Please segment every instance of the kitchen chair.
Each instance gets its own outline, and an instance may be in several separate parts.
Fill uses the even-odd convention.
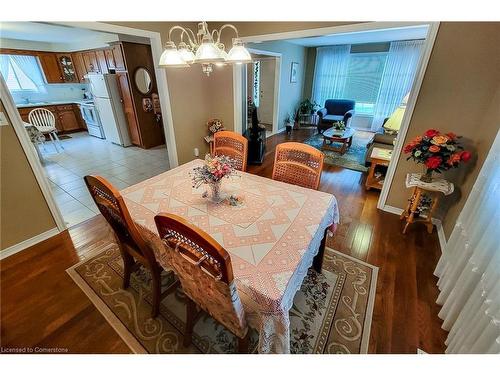
[[[55,125],[55,116],[51,111],[44,108],[37,108],[30,111],[28,117],[29,123],[36,127],[44,136],[48,134],[50,139],[56,150],[59,154],[59,150],[55,142],[56,141],[60,148],[64,150],[64,148],[57,135],[57,129]]]
[[[170,285],[162,294],[161,289],[161,273],[163,269],[157,262],[153,251],[141,236],[132,220],[121,194],[108,182],[102,177],[89,175],[84,177],[85,182],[95,203],[100,211],[112,228],[118,240],[118,244],[124,264],[124,272],[123,289],[127,289],[130,283],[130,279],[131,273],[139,269],[141,265],[150,271],[152,278],[152,318],[157,317],[161,300],[176,289],[179,283],[178,280]]]
[[[312,189],[317,190],[319,186],[324,158],[324,154],[312,146],[301,143],[293,142],[285,142],[276,147],[275,159],[273,168],[272,179]]]
[[[213,155],[225,155],[235,160],[234,168],[241,171],[246,171],[248,148],[248,140],[241,135],[230,131],[218,131],[214,136]]]
[[[240,353],[248,352],[249,338],[249,332],[242,304],[233,279],[233,273],[230,256],[212,237],[200,229],[195,227],[181,217],[171,214],[162,213],[154,217],[159,235],[165,246],[165,256],[169,264],[171,264],[181,283],[183,291],[187,297],[187,314],[184,343],[185,347],[191,343],[193,328],[203,310],[235,335],[238,339],[238,349]]]

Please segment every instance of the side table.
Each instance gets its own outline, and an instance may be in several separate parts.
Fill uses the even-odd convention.
[[[392,154],[392,150],[374,147],[371,153],[369,158],[370,162],[370,168],[367,175],[365,185],[366,190],[370,190],[371,188],[378,189],[382,189],[385,177],[385,173],[390,162]],[[379,171],[375,172],[378,167]]]
[[[453,193],[454,189],[454,184],[443,179],[435,179],[431,182],[427,183],[420,180],[422,174],[418,173],[412,173],[406,175],[406,188],[413,188],[413,192],[409,200],[408,206],[400,216],[401,220],[406,219],[406,223],[402,232],[405,233],[409,225],[414,222],[419,221],[426,223],[428,233],[432,233],[433,227],[432,216],[438,204],[440,194],[449,195]],[[425,218],[423,215],[425,212]]]

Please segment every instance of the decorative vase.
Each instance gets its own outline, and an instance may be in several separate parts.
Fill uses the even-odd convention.
[[[213,202],[218,203],[223,199],[221,195],[221,180],[219,180],[219,181],[208,184],[210,192],[209,197]]]
[[[428,183],[432,182],[432,169],[426,169],[426,171],[425,173],[421,175],[420,180],[423,182]]]

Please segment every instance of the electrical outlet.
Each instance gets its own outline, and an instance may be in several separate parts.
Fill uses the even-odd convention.
[[[199,149],[198,148],[194,148],[194,156],[198,157],[199,155]]]

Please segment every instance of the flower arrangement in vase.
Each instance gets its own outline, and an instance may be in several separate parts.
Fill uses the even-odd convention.
[[[403,149],[404,153],[409,154],[407,160],[411,159],[418,163],[424,164],[426,169],[426,173],[422,175],[421,180],[425,182],[432,182],[432,172],[440,173],[447,170],[458,167],[463,162],[467,162],[471,157],[470,151],[465,151],[458,141],[460,137],[451,132],[444,134],[434,129],[428,129],[422,136],[418,136],[409,143]]]
[[[221,183],[223,178],[227,178],[236,173],[235,169],[233,166],[233,160],[226,156],[212,156],[207,154],[205,158],[205,162],[203,166],[195,167],[191,173],[192,184],[193,188],[197,188],[206,183],[210,189],[210,197],[212,201],[218,203],[222,200],[220,188],[221,188]],[[203,195],[208,197],[208,192]]]

